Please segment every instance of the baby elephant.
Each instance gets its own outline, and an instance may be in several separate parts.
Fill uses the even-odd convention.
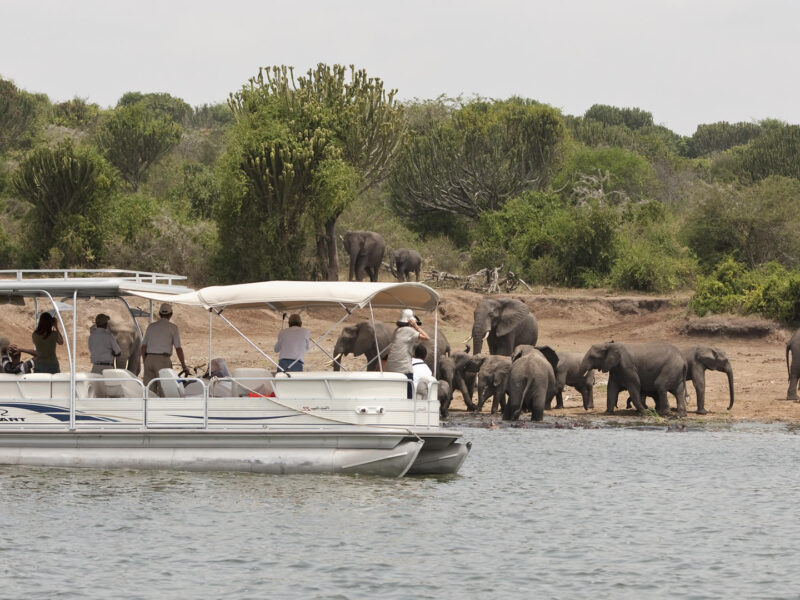
[[[555,372],[558,362],[558,357],[555,351],[547,346],[522,348],[518,346],[515,350],[508,379],[509,395],[503,415],[503,420],[518,420],[520,413],[525,406],[531,410],[531,421],[542,421],[545,404],[555,395],[556,387]]]
[[[508,377],[511,367],[511,357],[496,355],[490,355],[485,357],[478,372],[478,397],[477,412],[481,411],[484,404],[489,397],[493,398],[491,412],[495,414],[499,410],[505,410]]]
[[[448,415],[449,407],[452,398],[451,389],[447,381],[443,380],[438,380],[437,394],[440,405],[440,417],[445,419]]]
[[[412,272],[415,274],[416,281],[419,281],[419,277],[422,259],[420,254],[416,250],[404,248],[395,249],[390,252],[390,265],[392,273],[399,281],[410,281],[410,276]]]
[[[563,400],[562,393],[566,384],[574,388],[581,394],[584,410],[593,409],[593,388],[595,380],[595,370],[591,369],[585,373],[581,373],[581,362],[584,355],[580,353],[566,352],[557,352],[558,358],[558,364],[556,370],[556,408],[563,408]],[[550,410],[552,401],[549,401],[546,408]]]

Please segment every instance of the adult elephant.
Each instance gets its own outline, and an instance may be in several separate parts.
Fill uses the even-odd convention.
[[[531,421],[542,421],[545,406],[554,397],[556,390],[555,372],[558,364],[558,357],[555,351],[547,346],[527,348],[515,358],[511,363],[510,371],[508,377],[508,397],[503,415],[503,420],[517,420],[523,408],[528,408],[531,412]]]
[[[371,322],[366,320],[343,328],[336,342],[333,353],[334,360],[333,367],[334,371],[340,370],[341,359],[348,354],[352,354],[356,357],[365,356],[368,363],[367,370],[372,371],[378,371],[380,367],[376,358],[379,351],[385,352],[391,342],[393,329],[381,322],[376,322],[374,329]],[[378,345],[376,349],[376,332]]]
[[[499,355],[476,355],[485,357],[478,372],[477,379],[477,390],[478,394],[477,411],[481,411],[485,402],[491,397],[492,401],[491,414],[505,410],[508,379],[511,367],[511,358]]]
[[[786,399],[798,402],[798,381],[800,381],[800,330],[797,330],[786,344],[786,359],[789,383]],[[790,361],[790,352],[791,354],[791,364]]]
[[[138,375],[141,369],[141,358],[140,353],[141,339],[135,325],[130,321],[130,317],[125,318],[116,314],[112,314],[107,326],[108,330],[112,333],[120,348],[121,352],[114,360],[116,368],[126,369],[135,375]],[[90,331],[96,327],[93,323],[90,327]]]
[[[378,353],[375,343],[376,333],[381,354],[385,359],[395,328],[380,322],[376,322],[374,330],[370,321],[363,321],[343,328],[335,344],[333,354],[334,359],[333,368],[338,371],[342,357],[352,353],[355,357],[364,355],[368,362],[368,371],[380,371],[378,361],[374,359]],[[426,328],[422,328],[432,339],[422,342],[427,351],[425,361],[429,368],[434,372],[434,351],[433,332]],[[439,329],[438,348],[439,355],[446,354],[450,352],[450,345],[444,333]]]
[[[594,409],[593,400],[593,388],[595,381],[595,371],[591,369],[585,373],[581,371],[581,362],[584,355],[580,353],[568,352],[557,352],[558,358],[558,365],[556,371],[556,408],[563,408],[563,389],[568,385],[576,389],[581,394],[584,410]],[[551,408],[548,403],[547,409]]]
[[[607,414],[613,414],[620,391],[627,390],[636,409],[641,414],[645,413],[643,398],[649,395],[656,398],[656,410],[663,416],[669,415],[668,392],[676,396],[678,416],[686,417],[686,396],[685,385],[687,369],[685,360],[678,348],[668,343],[658,342],[626,344],[622,343],[609,342],[593,345],[584,356],[580,364],[580,372],[586,374],[591,368],[610,373],[607,388]]]
[[[712,370],[726,373],[728,380],[730,400],[728,411],[734,406],[734,383],[732,366],[727,356],[723,351],[713,347],[703,346],[697,346],[680,350],[687,365],[687,381],[691,380],[695,389],[697,400],[697,414],[707,414],[704,404],[705,394],[705,370]]]
[[[349,268],[348,281],[356,280],[360,281],[367,275],[372,282],[377,281],[386,246],[384,239],[380,234],[369,231],[348,231],[343,237],[343,245],[349,256]]]
[[[393,275],[400,281],[410,281],[410,275],[414,272],[416,281],[419,281],[422,258],[419,252],[412,249],[400,248],[392,250],[389,254],[391,271]]]
[[[498,354],[510,357],[516,345],[525,344],[535,346],[538,339],[538,323],[527,305],[520,300],[508,298],[485,298],[478,303],[474,311],[474,318],[472,331],[473,347],[473,354],[481,353],[483,339],[486,338],[490,354]]]

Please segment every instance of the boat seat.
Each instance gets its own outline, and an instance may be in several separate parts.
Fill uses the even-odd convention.
[[[144,388],[141,381],[126,369],[103,369],[104,384],[106,389],[106,396],[113,398],[142,398],[144,394]]]
[[[53,375],[48,373],[30,373],[21,375],[19,383],[21,389],[22,397],[26,399],[51,399],[52,379]]]
[[[272,382],[273,376],[272,372],[265,368],[237,368],[233,370],[232,376],[231,397],[246,396],[252,392],[267,395],[273,393],[273,389]]]
[[[22,392],[19,385],[20,375],[5,373],[0,373],[0,398],[5,399],[22,399]]]
[[[160,385],[163,392],[163,396],[169,398],[181,398],[185,396],[183,387],[179,382],[177,374],[170,368],[163,368],[158,371]]]
[[[102,375],[90,372],[76,372],[75,376],[76,394],[76,398],[92,398],[105,396],[105,389]],[[63,399],[68,401],[69,397],[70,374],[62,372],[57,374],[52,375],[52,399]]]

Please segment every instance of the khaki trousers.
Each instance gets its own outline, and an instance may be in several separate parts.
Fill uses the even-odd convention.
[[[159,370],[165,368],[172,368],[171,356],[156,355],[148,354],[144,360],[143,382],[146,388],[151,380],[159,377]],[[151,392],[159,396],[163,395],[160,384],[156,382],[151,388]]]

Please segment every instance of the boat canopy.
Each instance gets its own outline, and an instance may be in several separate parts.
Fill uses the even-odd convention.
[[[156,293],[132,287],[123,287],[123,292],[148,299],[188,306],[200,306],[206,309],[245,308],[259,308],[268,307],[280,312],[288,312],[317,307],[338,306],[361,308],[370,305],[375,308],[408,308],[425,312],[434,311],[439,300],[438,293],[425,284],[409,282],[399,283],[367,282],[272,281],[223,286],[213,286],[177,296]]]

